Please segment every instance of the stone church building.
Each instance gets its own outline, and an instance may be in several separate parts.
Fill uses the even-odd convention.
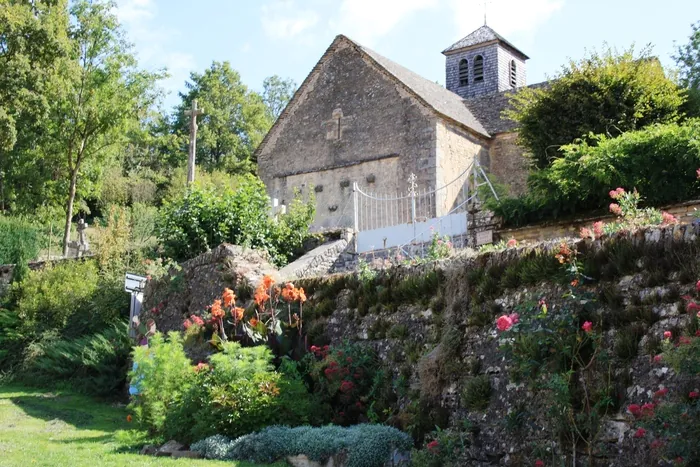
[[[297,189],[304,193],[313,189],[317,202],[316,229],[353,225],[353,182],[368,191],[387,194],[406,192],[410,174],[416,174],[419,188],[430,189],[445,186],[470,167],[475,159],[500,183],[507,184],[512,193],[521,193],[525,187],[527,165],[521,150],[515,143],[515,122],[502,118],[501,113],[508,105],[508,94],[526,84],[526,55],[492,29],[485,25],[444,50],[446,61],[446,88],[415,73],[342,35],[338,35],[307,77],[257,150],[259,173],[271,196],[283,204],[289,203]],[[437,217],[448,211],[452,200],[444,199],[434,205],[433,214]]]

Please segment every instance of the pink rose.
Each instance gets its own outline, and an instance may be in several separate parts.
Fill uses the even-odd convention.
[[[588,321],[586,321],[582,326],[582,330],[586,332],[586,333],[590,333],[592,330],[593,325],[592,322]]]
[[[603,230],[604,223],[602,221],[598,221],[593,224],[593,229],[595,237],[597,238],[603,235],[604,231]]]
[[[672,337],[672,332],[670,331],[665,331],[664,334],[663,333],[665,339],[671,339]]]
[[[513,322],[510,316],[504,315],[500,316],[497,320],[497,327],[499,331],[504,332],[502,331],[506,331],[509,329],[513,326]]]
[[[662,212],[662,225],[667,225],[676,224],[678,223],[678,219],[669,213],[667,212]]]
[[[609,207],[609,210],[614,214],[618,216],[622,215],[622,211],[621,207],[617,204],[615,203],[611,203]]]

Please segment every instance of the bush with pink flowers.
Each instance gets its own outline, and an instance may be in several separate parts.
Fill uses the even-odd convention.
[[[671,214],[652,208],[640,208],[639,204],[642,198],[636,189],[631,192],[619,187],[609,192],[609,196],[614,202],[610,203],[609,208],[610,212],[618,217],[614,222],[604,223],[600,221],[593,224],[592,228],[585,227],[580,229],[580,234],[581,238],[585,238],[596,239],[605,234],[609,234],[621,231],[632,231],[644,227],[658,225],[670,225],[677,224],[678,220]]]
[[[313,392],[324,406],[332,423],[345,426],[370,420],[376,421],[380,418],[385,402],[378,392],[386,382],[379,368],[379,363],[373,351],[365,347],[354,344],[345,344],[332,347],[326,345],[322,347],[312,346],[302,363],[311,378]]]
[[[582,267],[575,250],[563,243],[555,255],[570,280],[564,303],[550,307],[546,298],[528,302],[517,307],[517,312],[497,317],[496,326],[501,350],[505,356],[512,380],[526,382],[532,391],[539,393],[548,400],[549,410],[546,418],[549,424],[548,429],[574,445],[584,444],[590,459],[597,437],[601,430],[603,417],[613,409],[612,387],[610,370],[602,343],[601,323],[592,321],[594,300],[591,294],[582,290],[581,286],[588,278],[582,274]]]

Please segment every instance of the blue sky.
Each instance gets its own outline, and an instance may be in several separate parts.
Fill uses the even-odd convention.
[[[587,49],[600,48],[605,42],[622,50],[634,44],[638,50],[651,43],[654,53],[667,65],[671,66],[675,43],[686,43],[691,30],[690,24],[700,20],[700,0],[688,0],[499,0],[471,0],[117,0],[117,13],[144,67],[151,69],[167,68],[172,76],[162,84],[169,94],[164,104],[169,108],[178,101],[177,95],[191,71],[203,71],[215,60],[229,60],[249,87],[260,90],[263,79],[274,74],[291,78],[300,84],[337,34],[344,34],[429,79],[444,84],[444,59],[440,51],[483,24],[485,8],[489,25],[528,55],[528,83],[540,82],[553,74],[570,58],[581,58]]]

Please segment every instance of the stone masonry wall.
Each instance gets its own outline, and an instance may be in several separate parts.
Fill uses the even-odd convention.
[[[347,42],[339,41],[335,51],[330,51],[318,69],[313,72],[283,120],[278,123],[258,156],[259,172],[272,198],[289,200],[300,174],[309,174],[301,178],[305,184],[324,185],[323,204],[318,206],[318,213],[328,213],[328,206],[342,206],[344,194],[334,179],[332,187],[328,185],[328,172],[353,164],[384,160],[389,157],[398,157],[398,181],[406,181],[411,173],[418,175],[419,189],[435,186],[435,135],[437,118],[432,111],[419,102]],[[366,187],[366,177],[373,173],[378,178],[383,175],[369,163],[355,181]],[[384,189],[376,181],[377,191],[388,191],[391,187]]]
[[[649,444],[655,434],[639,440],[637,420],[626,411],[627,405],[661,401],[654,394],[662,388],[669,391],[663,401],[682,402],[689,391],[698,390],[700,378],[678,373],[664,360],[657,362],[652,357],[660,352],[664,331],[672,330],[673,339],[692,331],[693,314],[686,313],[682,295],[695,293],[697,276],[687,268],[700,262],[699,226],[680,225],[666,228],[657,228],[595,241],[572,241],[585,261],[594,261],[599,269],[576,294],[592,293],[595,309],[586,308],[585,300],[568,300],[564,296],[570,290],[548,274],[517,284],[503,280],[501,272],[523,261],[542,266],[544,256],[560,268],[553,255],[560,250],[558,241],[539,244],[535,249],[519,248],[410,267],[394,268],[366,284],[351,276],[337,276],[297,282],[307,290],[310,301],[304,306],[310,345],[338,345],[349,341],[375,351],[389,375],[398,399],[385,413],[390,414],[386,422],[419,436],[438,427],[461,431],[464,437],[458,465],[485,467],[535,465],[535,459],[545,459],[545,465],[635,467],[641,465],[664,465]],[[589,318],[604,336],[600,344],[605,354],[604,363],[588,369],[596,372],[592,380],[608,383],[612,406],[601,422],[592,450],[587,452],[584,442],[574,448],[560,432],[552,392],[520,380],[513,371],[517,364],[503,352],[494,321],[499,315],[525,311],[518,305],[544,298],[553,314],[563,306],[575,308],[575,319]],[[471,382],[477,379],[488,381],[490,388],[484,406],[470,406],[466,401]],[[548,382],[549,367],[542,367],[538,380]],[[619,258],[620,245],[627,245],[628,259]]]
[[[517,133],[502,133],[495,136],[489,150],[489,156],[490,160],[488,165],[490,173],[495,176],[496,182],[508,185],[510,196],[516,196],[523,194],[527,191],[527,180],[529,172],[529,162],[523,155],[523,149],[516,144],[517,137]]]
[[[569,237],[578,238],[581,227],[589,227],[596,221],[610,222],[614,220],[614,216],[605,216],[589,217],[546,224],[533,225],[520,228],[506,229],[498,230],[494,235],[495,239],[501,239],[506,240],[513,238],[520,242],[536,242],[551,239]],[[700,208],[700,200],[694,200],[683,203],[662,207],[660,209],[673,215],[678,219],[681,224],[695,223],[696,219],[695,215]]]
[[[353,182],[357,182],[364,191],[387,193],[405,192],[407,182],[401,178],[402,171],[399,165],[400,159],[397,155],[373,161],[359,162],[339,168],[329,169],[311,173],[303,173],[275,179],[272,190],[279,193],[288,193],[297,187],[304,196],[312,190],[316,200],[316,216],[311,230],[319,230],[340,227],[352,227],[354,222],[353,197]],[[377,224],[379,214],[375,212],[365,212],[363,218],[365,222]],[[281,198],[280,203],[289,203],[290,198]]]
[[[467,176],[462,176],[457,183],[453,183],[455,179],[473,164],[477,156],[482,164],[488,153],[488,143],[444,122],[438,121],[437,126],[436,138],[437,148],[436,152],[437,162],[437,187],[442,187],[452,183],[447,188],[437,192],[436,209],[436,216],[442,216],[446,214],[463,200],[461,197]]]

